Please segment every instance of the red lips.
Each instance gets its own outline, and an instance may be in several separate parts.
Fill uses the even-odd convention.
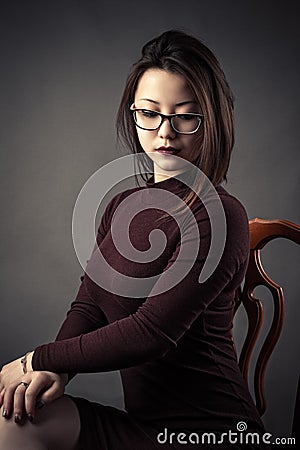
[[[162,146],[160,147],[155,151],[161,152],[159,153],[170,154],[174,154],[179,152],[179,149],[177,149],[173,147],[169,146],[169,147]]]

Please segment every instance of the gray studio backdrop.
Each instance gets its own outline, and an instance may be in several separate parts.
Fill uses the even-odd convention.
[[[114,124],[115,116],[129,66],[139,55],[141,45],[154,36],[170,28],[181,28],[198,36],[216,53],[226,73],[235,95],[236,125],[236,142],[226,188],[243,202],[250,218],[283,218],[299,223],[299,117],[296,113],[299,99],[298,65],[299,43],[296,2],[288,1],[283,5],[270,1],[153,1],[148,2],[54,1],[1,2],[1,70],[0,75],[1,97],[1,268],[0,365],[39,345],[53,339],[78,288],[82,269],[77,260],[72,244],[71,223],[73,208],[80,189],[93,172],[110,161],[126,154],[126,149],[117,149]],[[286,316],[282,337],[270,362],[266,376],[268,410],[264,417],[267,429],[276,436],[289,435],[291,426],[299,368],[299,304],[298,286],[299,248],[280,238],[266,249],[264,260],[271,276],[284,287],[286,298]],[[68,392],[107,404],[123,408],[122,391],[118,372],[80,375],[69,385]],[[235,324],[235,335],[239,346],[246,327],[245,318],[241,312]],[[270,297],[263,288],[258,294],[264,295],[266,306],[270,310]]]

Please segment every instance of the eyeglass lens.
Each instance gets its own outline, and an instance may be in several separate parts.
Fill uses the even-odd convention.
[[[185,133],[189,133],[193,132],[198,129],[200,120],[201,120],[199,116],[195,116],[188,114],[179,114],[171,118],[171,122],[174,129],[179,132]],[[157,113],[153,111],[147,110],[138,110],[134,111],[136,124],[142,128],[151,130],[158,129],[164,119]]]

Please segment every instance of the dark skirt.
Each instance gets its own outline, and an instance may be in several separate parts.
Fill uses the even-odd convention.
[[[107,406],[81,398],[68,395],[69,398],[73,400],[76,405],[80,415],[81,427],[79,442],[80,450],[154,450],[158,449],[163,450],[193,450],[200,449],[239,450],[244,449],[251,450],[264,449],[268,446],[247,444],[207,444],[192,442],[182,443],[186,438],[182,436],[178,438],[179,433],[184,430],[165,430],[163,426],[160,429],[152,427],[132,417],[127,412],[111,406]],[[197,430],[197,433],[200,437],[205,431]],[[175,437],[170,436],[172,432],[176,432]]]
[[[81,428],[79,441],[81,450],[150,450],[166,448],[168,450],[174,447],[166,447],[159,444],[156,439],[157,433],[155,429],[143,425],[131,417],[127,412],[111,406],[107,406],[89,401],[83,398],[68,396],[74,401],[79,412],[81,424]]]

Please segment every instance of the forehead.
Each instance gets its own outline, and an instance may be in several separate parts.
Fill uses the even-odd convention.
[[[165,70],[157,69],[149,69],[140,77],[135,94],[135,100],[148,99],[154,100],[158,102],[165,102],[174,104],[182,102],[195,100],[195,98],[192,91],[188,85],[185,79],[182,75],[176,74]]]

